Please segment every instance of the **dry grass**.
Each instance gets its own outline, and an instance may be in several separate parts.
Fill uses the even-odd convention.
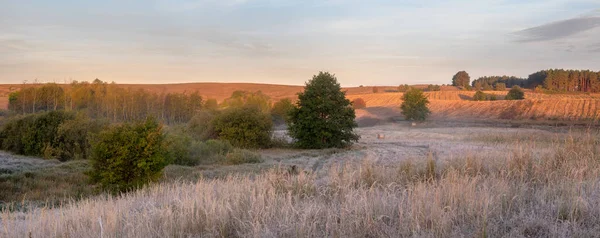
[[[0,237],[193,237],[404,237],[408,236],[425,237],[595,237],[600,231],[600,162],[600,140],[595,133],[572,135],[551,141],[553,150],[543,154],[537,152],[535,143],[523,141],[512,144],[504,159],[467,156],[439,162],[431,154],[417,161],[405,160],[392,165],[378,163],[367,159],[361,163],[342,163],[328,167],[323,176],[308,172],[290,174],[284,169],[274,169],[256,176],[242,175],[213,180],[203,179],[193,182],[164,183],[118,197],[98,197],[55,208],[48,207],[24,212],[2,212],[0,216]]]

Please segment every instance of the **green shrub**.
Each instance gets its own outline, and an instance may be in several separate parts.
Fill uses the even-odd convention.
[[[78,114],[75,119],[63,122],[58,128],[53,149],[53,157],[55,157],[61,161],[65,161],[77,159],[88,159],[90,154],[91,144],[90,146],[89,135],[97,133],[106,128],[108,124],[106,121],[96,120],[91,119],[84,114]]]
[[[129,124],[117,125],[101,132],[93,137],[92,144],[92,165],[93,169],[89,172],[90,177],[93,182],[101,184],[103,188],[114,192],[125,191],[132,189],[137,188],[150,182],[158,180],[162,174],[162,170],[167,164],[167,152],[161,125],[153,119],[148,119],[144,122]]]
[[[205,164],[220,163],[224,161],[227,154],[234,150],[234,147],[228,141],[216,140],[210,140],[205,142],[193,142],[190,151],[190,157],[196,159],[196,165],[201,164]]]
[[[35,114],[15,118],[5,123],[0,133],[0,149],[10,151],[19,154],[37,156],[43,156],[53,149],[57,147],[56,142],[56,137],[58,133],[59,126],[67,120],[71,120],[75,118],[75,114],[71,112],[59,111],[52,111],[47,113]]]
[[[473,97],[473,101],[486,101],[487,99],[487,95],[481,91],[477,91],[474,95]]]
[[[215,117],[215,114],[213,112],[205,111],[200,111],[188,122],[187,127],[187,131],[193,139],[203,141],[210,139],[214,139],[217,137],[212,121]]]
[[[226,163],[229,164],[234,165],[248,163],[258,163],[262,162],[261,156],[257,153],[248,150],[240,149],[236,149],[226,155]]]
[[[166,140],[169,162],[174,164],[188,166],[194,166],[204,164],[222,163],[228,153],[234,150],[234,147],[228,141],[216,140],[209,140],[205,142],[195,140],[188,135],[179,131],[177,132],[172,131],[166,134]]]
[[[403,96],[403,101],[401,105],[402,114],[403,114],[406,120],[410,120],[423,121],[427,118],[430,113],[430,111],[427,106],[430,102],[428,100],[421,90],[413,88],[410,88]]]
[[[222,113],[214,118],[213,125],[216,133],[221,140],[228,140],[233,146],[244,148],[266,148],[270,146],[270,142],[273,124],[269,115],[263,112],[256,107],[244,107],[240,108],[231,108],[226,110]]]
[[[165,136],[165,142],[167,150],[167,154],[168,162],[174,164],[191,166],[196,165],[196,161],[190,156],[190,150],[192,146],[193,139],[187,134],[181,132],[179,128],[174,129],[169,127],[169,132]]]
[[[293,109],[290,115],[290,120],[288,124],[288,133],[295,141],[297,146],[304,148],[318,149],[336,147],[345,147],[351,145],[353,142],[358,141],[359,137],[353,130],[358,125],[355,121],[355,112],[350,102],[345,96],[335,76],[327,72],[322,72],[314,76],[305,86],[304,92],[298,94],[298,99],[297,107]]]
[[[524,93],[522,89],[518,86],[514,85],[508,93],[505,98],[507,100],[520,100],[524,99]]]

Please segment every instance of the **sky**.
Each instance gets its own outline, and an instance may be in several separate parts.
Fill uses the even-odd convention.
[[[487,75],[505,75],[523,77],[542,69],[559,68],[600,70],[600,0],[423,0],[419,1],[349,0],[100,0],[96,1],[56,0],[52,1],[0,0],[0,83],[91,81],[96,78],[109,82],[126,83],[243,82],[302,85],[320,71],[328,71],[335,74],[342,86],[417,84],[448,84],[456,71],[465,70],[474,78]]]

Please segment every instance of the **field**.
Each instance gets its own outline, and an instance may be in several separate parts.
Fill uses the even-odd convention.
[[[397,237],[401,236],[434,237],[455,236],[476,237],[593,237],[600,232],[600,186],[600,133],[595,129],[539,126],[524,128],[490,127],[485,124],[437,122],[433,121],[415,126],[402,122],[358,129],[362,140],[350,149],[314,150],[272,149],[259,151],[266,160],[261,164],[230,166],[196,167],[167,166],[165,182],[119,197],[96,196],[78,201],[66,202],[58,207],[50,206],[17,211],[5,210],[0,213],[0,237],[39,237],[43,236],[68,237],[237,237]],[[32,171],[46,170],[66,166],[73,164],[55,165],[50,162],[30,162],[27,166],[11,165],[15,174],[19,168],[27,167]]]

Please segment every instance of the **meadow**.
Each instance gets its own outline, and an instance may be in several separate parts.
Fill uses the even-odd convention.
[[[227,166],[186,168],[179,166],[168,166],[165,173],[170,179],[134,192],[115,197],[101,195],[28,209],[4,209],[0,216],[0,237],[44,236],[65,237],[203,237],[373,237],[390,236],[443,237],[447,236],[488,237],[594,237],[600,230],[600,174],[600,133],[595,129],[540,126],[536,128],[490,127],[473,124],[457,125],[431,122],[414,127],[405,122],[358,129],[361,141],[349,149],[316,150],[270,149],[260,151],[264,159],[264,163]],[[377,139],[378,134],[386,135],[384,139]]]

